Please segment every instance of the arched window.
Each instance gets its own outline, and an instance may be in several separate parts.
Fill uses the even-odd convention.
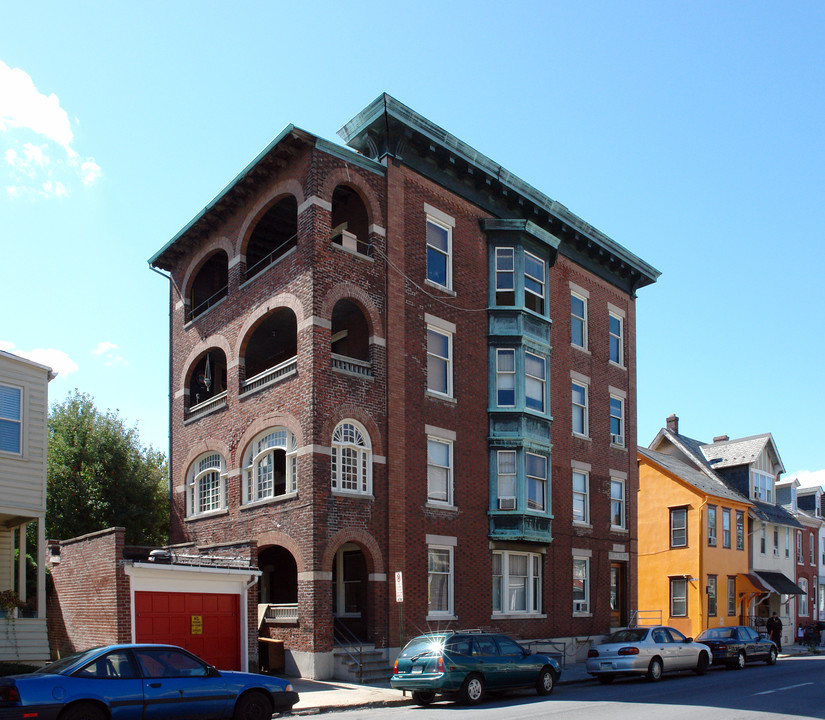
[[[367,494],[371,494],[372,490],[371,479],[371,448],[368,435],[360,425],[351,420],[345,420],[336,427],[332,436],[332,487],[333,491]]]
[[[188,516],[195,516],[226,509],[225,472],[224,462],[220,453],[208,453],[199,457],[191,466],[188,477],[187,490]]]
[[[224,251],[218,251],[205,261],[192,282],[189,299],[190,303],[189,312],[186,320],[189,321],[203,313],[222,299],[227,296],[228,286],[228,257]]]
[[[244,503],[250,503],[297,492],[297,442],[294,435],[286,428],[270,428],[259,435],[251,442],[244,457]]]
[[[264,214],[253,230],[246,248],[246,259],[247,263],[246,278],[249,279],[263,271],[273,263],[297,246],[297,202],[294,197],[290,196],[280,200]]]

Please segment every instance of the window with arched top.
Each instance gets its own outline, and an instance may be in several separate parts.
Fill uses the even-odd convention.
[[[246,278],[250,279],[264,270],[297,246],[298,223],[297,218],[297,200],[289,195],[275,203],[259,220],[251,234],[246,247]]]
[[[366,255],[371,255],[371,246],[369,240],[369,221],[367,209],[362,199],[355,190],[345,185],[340,185],[333,191],[331,216],[332,234],[332,242],[354,252]]]
[[[214,410],[225,405],[227,377],[227,365],[226,356],[223,350],[219,348],[212,348],[198,358],[189,375],[188,390],[189,388],[188,416],[204,411]]]
[[[191,283],[189,294],[189,307],[186,321],[190,321],[202,314],[228,295],[228,257],[225,251],[220,250],[209,257],[200,268]]]
[[[333,491],[363,494],[372,494],[371,447],[368,434],[361,425],[352,420],[345,420],[337,425],[332,436],[332,459],[331,463],[332,485]]]
[[[211,452],[200,456],[192,464],[189,471],[187,481],[187,516],[191,517],[224,510],[226,506],[225,463],[220,453]]]
[[[248,446],[244,459],[244,491],[243,502],[247,504],[285,495],[294,494],[297,490],[297,442],[294,434],[284,428],[271,428],[258,435]]]

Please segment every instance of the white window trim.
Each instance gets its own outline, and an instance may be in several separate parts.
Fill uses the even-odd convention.
[[[433,434],[427,433],[427,504],[433,506],[444,507],[455,508],[454,497],[454,446],[453,439],[443,437],[442,435]],[[448,453],[448,464],[446,467],[447,475],[446,500],[441,500],[431,497],[430,492],[429,470],[431,466],[429,452],[429,442],[439,443],[446,446]],[[442,466],[435,465],[432,467],[442,468]]]
[[[533,296],[540,299],[542,310],[536,314],[546,315],[547,309],[547,264],[546,260],[533,253],[526,250],[524,252],[525,259],[523,263],[524,269],[524,289],[525,297],[524,304],[526,309],[528,293]],[[529,256],[542,265],[543,278],[537,278],[527,273],[527,265],[526,258]],[[540,295],[527,287],[527,279],[529,278],[541,284],[542,294]],[[536,312],[528,308],[529,312]]]
[[[585,566],[585,599],[581,601],[573,599],[572,612],[573,617],[592,617],[591,600],[591,557],[589,552],[573,549],[573,555],[571,569],[572,574],[576,561],[583,562]],[[572,577],[575,578],[575,573]]]
[[[430,388],[429,383],[429,368],[426,369],[426,393],[436,397],[454,399],[454,382],[453,378],[454,370],[454,339],[456,326],[453,324],[430,315],[426,313],[425,317],[426,327],[426,336],[430,331],[446,337],[448,341],[448,356],[446,359],[439,356],[433,356],[442,361],[446,361],[447,371],[447,391],[446,393]],[[427,347],[426,354],[429,362],[430,353]],[[425,341],[425,348],[427,344]]]
[[[573,436],[590,439],[589,430],[590,380],[589,378],[571,370],[571,428]],[[573,400],[572,395],[572,384],[574,383],[584,388],[585,392],[585,400],[583,418],[583,432],[578,432],[573,428],[572,417]]]
[[[582,321],[582,345],[574,344],[571,333],[570,342],[571,347],[587,352],[589,348],[589,327],[588,317],[589,311],[588,307],[589,301],[589,292],[582,288],[570,282],[570,292],[571,296],[575,296],[583,302],[583,306],[584,318],[575,317]],[[570,307],[571,325],[572,326],[573,313]]]
[[[428,607],[427,620],[434,619],[434,620],[455,619],[454,608],[455,568],[455,548],[457,545],[457,539],[446,537],[428,535],[426,539],[427,541],[427,582],[429,587],[429,554],[431,550],[444,550],[448,552],[450,560],[450,570],[448,578],[448,596],[447,601],[449,607],[445,610],[440,610],[434,611],[429,609],[429,600]]]
[[[425,282],[435,287],[453,292],[453,231],[456,224],[455,219],[442,211],[425,203],[424,206],[426,217],[425,223],[429,222],[447,231],[447,241],[448,247],[446,253],[436,248],[437,251],[446,255],[446,284],[443,285],[429,278],[429,268],[425,267]],[[425,234],[425,246],[430,247],[426,240],[426,232]]]
[[[547,513],[549,502],[549,482],[550,462],[548,456],[541,453],[526,451],[524,455],[525,499],[528,512],[537,513]],[[540,481],[542,480],[539,476],[529,475],[527,468],[527,456],[533,456],[541,459],[544,464],[543,491],[543,508],[529,508],[530,498],[530,486],[531,478],[535,478]]]
[[[573,525],[584,527],[593,527],[590,523],[590,511],[589,507],[590,499],[590,490],[589,486],[590,476],[590,465],[585,463],[580,463],[576,461],[571,461],[571,490],[573,498],[577,495],[583,495],[584,499],[584,519],[579,520],[573,517]],[[580,493],[573,489],[572,478],[572,473],[577,473],[584,476],[584,492]]]
[[[331,442],[330,477],[332,494],[372,498],[372,470],[373,460],[371,439],[365,427],[352,418],[346,418],[336,425],[332,434],[332,439],[340,427],[346,424],[352,425],[361,436],[364,445],[347,442]],[[340,450],[344,448],[356,449],[357,455],[357,489],[341,488]]]
[[[199,519],[227,512],[226,497],[226,480],[227,474],[225,460],[221,453],[214,451],[209,451],[198,456],[191,464],[188,472],[185,496],[186,504],[186,519]],[[197,510],[200,504],[200,493],[199,480],[212,473],[216,473],[218,477],[218,506],[201,512]],[[199,463],[209,456],[216,456],[219,460],[218,466],[208,466],[201,470],[197,469]]]
[[[497,510],[516,510],[518,506],[518,466],[519,458],[518,451],[514,448],[501,448],[496,451],[496,490]],[[512,473],[514,495],[502,495],[500,491],[500,483],[499,481],[501,476],[499,459],[503,453],[513,454],[514,460],[514,472]],[[507,500],[509,505],[512,500],[512,507],[502,507],[502,500]],[[511,474],[507,474],[508,478]]]
[[[295,469],[295,461],[298,455],[297,443],[292,432],[281,426],[273,426],[260,433],[250,442],[244,455],[244,467],[242,471],[242,506],[250,506],[291,497],[297,496],[297,479]],[[274,452],[282,449],[285,454],[285,492],[278,495],[272,494],[265,496],[250,499],[250,489],[257,486],[257,470],[260,460],[266,455]],[[285,445],[272,445],[255,453],[255,446],[269,435],[278,432],[285,432]]]
[[[610,358],[609,361],[611,365],[625,369],[626,367],[624,361],[625,338],[626,316],[625,311],[618,307],[608,303],[608,307],[609,321],[611,316],[617,319],[620,324],[620,335],[618,336],[619,344],[618,352],[619,358],[618,362]],[[610,330],[610,324],[608,321],[608,333],[609,343],[614,336]],[[610,352],[607,356],[610,357]]]
[[[626,399],[624,393],[620,394],[616,392],[611,388],[610,396],[609,411],[610,422],[611,426],[614,418],[613,409],[613,400],[618,401],[620,406],[620,414],[618,417],[621,428],[621,433],[612,433],[612,427],[610,427],[610,444],[615,447],[626,448],[626,434],[627,430],[626,421]]]
[[[614,531],[627,531],[627,477],[623,474],[619,473],[615,471],[611,471],[610,476],[611,485],[610,498],[610,528]],[[622,525],[617,525],[613,524],[613,505],[614,499],[612,493],[612,482],[621,483],[623,489],[621,502],[622,504]]]
[[[513,304],[515,306],[516,286],[516,256],[515,247],[509,246],[499,246],[495,248],[494,257],[494,279],[495,285],[494,290],[494,296],[495,304],[498,305],[498,292],[513,292]],[[499,257],[507,256],[508,251],[512,262],[512,270],[499,270]],[[499,290],[498,285],[499,276],[509,275],[512,286],[512,289],[506,289]],[[502,305],[502,307],[511,307],[512,305]]]
[[[529,412],[537,412],[543,414],[547,412],[547,358],[544,356],[526,349],[524,355],[525,396],[524,401],[525,409]],[[530,408],[527,404],[528,397],[527,390],[527,379],[535,380],[541,387],[541,409]],[[540,361],[544,371],[544,377],[542,378],[530,374],[527,369],[527,356],[529,355]]]
[[[503,408],[512,408],[516,406],[517,396],[517,385],[516,381],[517,369],[517,353],[515,348],[496,348],[496,407]],[[504,375],[511,375],[513,386],[513,403],[508,405],[499,402],[499,378]],[[513,371],[499,371],[499,355],[502,353],[512,353],[513,359]]]
[[[503,607],[497,610],[493,607],[491,615],[495,619],[533,617],[543,617],[541,612],[542,604],[542,581],[543,555],[539,553],[501,550],[494,550],[492,554],[501,556],[501,575],[500,600]],[[504,609],[508,599],[510,558],[514,556],[527,556],[527,572],[525,590],[525,610]],[[536,606],[533,606],[534,590],[537,590]],[[534,574],[533,570],[536,565],[537,559],[538,575]]]

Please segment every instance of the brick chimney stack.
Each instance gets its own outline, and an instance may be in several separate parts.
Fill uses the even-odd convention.
[[[679,423],[679,418],[675,414],[671,414],[666,420],[666,429],[678,435],[679,431],[678,427]]]
[[[721,435],[713,438],[713,443],[722,442],[728,441],[730,439],[728,435]]]

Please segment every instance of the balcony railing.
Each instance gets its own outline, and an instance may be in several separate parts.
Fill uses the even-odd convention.
[[[297,373],[297,357],[292,357],[286,361],[264,371],[241,383],[240,394],[242,396],[252,393],[261,389],[266,386],[280,381],[287,377]]]
[[[331,362],[333,370],[336,370],[365,377],[371,377],[373,376],[371,363],[332,353],[331,356]]]
[[[226,407],[227,403],[227,391],[222,392],[207,400],[190,407],[186,413],[186,419],[189,420],[206,415],[221,408]]]
[[[266,607],[265,616],[265,620],[277,623],[294,623],[298,621],[298,604],[273,604],[264,604]]]
[[[186,315],[186,322],[189,322],[205,312],[227,296],[228,290],[228,286],[225,285],[211,296],[201,302],[196,306],[191,308]]]

